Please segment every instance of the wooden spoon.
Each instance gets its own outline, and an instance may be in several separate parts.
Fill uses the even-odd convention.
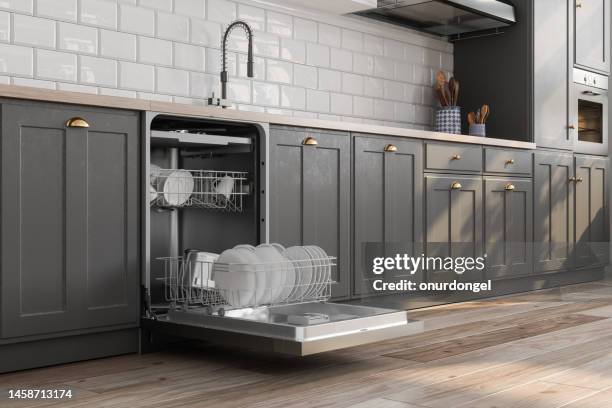
[[[452,90],[453,94],[454,107],[458,105],[458,97],[460,88],[460,84],[459,81],[453,78],[454,80],[454,85]]]
[[[450,105],[452,106],[456,106],[456,102],[454,99],[455,79],[456,78],[452,77],[449,80],[448,85],[450,98]]]
[[[482,111],[481,112],[480,122],[478,123],[485,124],[486,122],[486,120],[489,114],[489,107],[486,103],[485,105],[483,105],[480,111]]]
[[[469,112],[467,117],[468,123],[470,126],[476,123],[476,116],[474,112]]]
[[[446,79],[445,75],[443,71],[438,71],[438,72],[436,76],[437,86],[440,88],[442,96],[442,106],[449,106],[449,100],[446,93]]]

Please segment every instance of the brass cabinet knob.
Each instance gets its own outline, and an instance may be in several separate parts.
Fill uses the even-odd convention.
[[[577,177],[576,180],[577,183],[580,183],[584,181],[582,177]]]
[[[305,145],[315,146],[318,145],[318,141],[313,137],[308,136],[308,137],[305,138],[302,144]]]
[[[575,129],[575,125],[571,124],[569,126],[568,124],[568,129],[573,130]]]
[[[515,163],[514,159],[510,159],[506,161],[506,163],[507,165],[511,165],[515,164]]]
[[[76,117],[69,119],[66,123],[66,127],[79,128],[89,128],[90,126],[88,122],[84,119],[80,117]]]
[[[384,147],[384,151],[387,152],[394,152],[392,153],[398,152],[398,147],[392,144],[388,144]]]
[[[458,181],[454,181],[451,185],[451,189],[456,190],[461,189],[462,187],[462,186]]]
[[[459,160],[461,159],[461,155],[457,154],[456,153],[453,157],[452,155],[452,160]]]
[[[509,183],[505,185],[505,190],[508,191],[513,191],[515,190],[515,186],[511,183]]]
[[[571,182],[575,182],[577,181],[576,177],[572,176],[569,178],[570,183]]]
[[[582,3],[577,2],[576,4],[576,8],[582,8]]]

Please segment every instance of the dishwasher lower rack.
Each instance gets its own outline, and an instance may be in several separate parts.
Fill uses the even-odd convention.
[[[210,313],[205,307],[182,310],[172,310],[153,319],[142,318],[142,328],[150,333],[153,340],[156,334],[204,340],[209,342],[263,351],[301,356],[309,355],[417,334],[423,331],[423,322],[409,320],[407,312],[374,307],[338,303],[318,302],[308,302],[299,304],[282,305],[240,309],[229,311],[222,316]],[[291,322],[291,316],[320,315],[329,317],[326,321],[307,323]]]
[[[235,263],[230,264],[180,257],[172,257],[156,258],[163,263],[164,277],[165,297],[171,308],[183,310],[188,308],[204,306],[211,312],[224,314],[228,310],[303,303],[329,300],[331,296],[332,278],[332,270],[336,265],[336,257],[324,256],[307,259],[243,264]]]

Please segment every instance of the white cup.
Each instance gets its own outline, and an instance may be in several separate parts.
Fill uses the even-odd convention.
[[[213,263],[216,261],[219,256],[218,254],[206,252],[197,252],[194,256],[190,257],[191,261],[189,266],[191,274],[191,287],[201,289],[214,288],[215,284],[212,278]]]
[[[215,194],[223,196],[227,200],[229,200],[234,189],[234,180],[231,176],[227,175],[219,179],[213,180],[213,186]]]

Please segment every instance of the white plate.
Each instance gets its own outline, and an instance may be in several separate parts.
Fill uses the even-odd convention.
[[[255,248],[255,252],[262,262],[266,264],[267,289],[270,291],[270,303],[278,302],[283,291],[286,279],[287,260],[279,251],[276,247],[271,244],[262,244]]]
[[[187,202],[194,190],[194,182],[193,175],[189,171],[180,169],[171,172],[166,176],[160,176],[157,178],[158,182],[158,189],[162,194],[166,203],[171,206],[181,206]]]
[[[249,306],[254,302],[256,285],[256,275],[254,269],[245,265],[245,261],[241,252],[233,249],[228,249],[221,254],[213,266],[213,279],[222,296],[231,306],[238,307],[244,307]]]
[[[320,247],[316,246],[311,246],[312,249],[318,253],[318,258],[323,261],[320,264],[320,273],[318,278],[316,296],[321,296],[324,292],[331,279],[331,265],[330,265],[327,253]]]
[[[295,246],[288,248],[284,251],[283,255],[293,262],[294,267],[296,274],[296,289],[290,294],[291,300],[300,300],[305,297],[306,294],[313,276],[314,270],[311,259],[307,251],[302,246]]]
[[[294,266],[292,262],[287,258],[283,254],[286,249],[281,244],[275,243],[271,243],[272,246],[275,247],[284,260],[284,276],[283,287],[281,292],[278,298],[278,302],[283,302],[287,301],[295,290],[296,281],[298,277]]]
[[[303,246],[304,249],[308,254],[311,260],[313,267],[313,273],[310,282],[308,283],[308,287],[307,291],[304,296],[307,298],[311,298],[315,297],[317,289],[316,284],[318,282],[319,276],[322,272],[320,263],[318,259],[320,256],[314,249],[312,246]]]
[[[255,247],[246,244],[244,245],[238,245],[233,248],[239,252],[243,258],[243,267],[254,272],[256,277],[254,289],[255,289],[255,295],[253,301],[253,306],[257,305],[268,304],[271,300],[271,292],[268,285],[267,278],[267,273],[264,267],[261,265],[263,261],[255,251]]]

